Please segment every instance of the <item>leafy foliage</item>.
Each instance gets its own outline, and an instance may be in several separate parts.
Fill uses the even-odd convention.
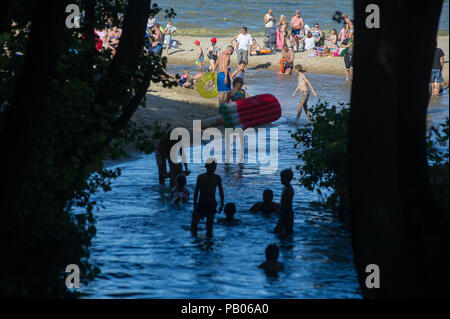
[[[332,209],[341,211],[348,208],[348,157],[347,149],[349,114],[349,106],[341,103],[339,108],[333,105],[330,108],[329,103],[325,102],[315,106],[310,110],[312,117],[312,122],[301,128],[291,135],[295,141],[295,148],[302,146],[296,153],[302,164],[295,167],[300,172],[300,184],[311,191],[315,191],[322,197],[324,197],[324,206]],[[324,195],[324,189],[332,192],[328,195]]]
[[[291,135],[295,142],[295,146],[298,150],[297,155],[301,163],[296,168],[300,174],[299,184],[311,191],[316,191],[323,199],[322,205],[340,213],[346,212],[349,208],[348,161],[348,154],[347,147],[348,141],[349,105],[330,106],[326,101],[313,107],[310,111],[312,115],[312,122],[301,128]],[[449,172],[449,150],[448,146],[449,136],[449,122],[448,117],[445,122],[439,125],[439,128],[431,127],[426,136],[427,148],[427,157],[429,164],[430,177],[433,191],[438,202],[448,214]]]

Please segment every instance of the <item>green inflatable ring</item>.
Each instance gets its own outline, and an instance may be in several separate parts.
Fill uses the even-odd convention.
[[[216,97],[219,93],[217,87],[217,73],[209,72],[208,72],[203,75],[202,75],[198,81],[197,86],[197,90],[202,97],[208,98],[212,98]]]

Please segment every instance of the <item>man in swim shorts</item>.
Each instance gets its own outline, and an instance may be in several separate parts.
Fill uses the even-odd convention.
[[[223,95],[231,90],[231,85],[230,70],[229,66],[230,62],[230,58],[234,51],[234,49],[230,44],[226,49],[219,57],[217,61],[213,70],[211,71],[215,72],[218,67],[217,82],[217,88],[219,92],[219,101],[223,100]]]
[[[197,235],[197,228],[198,222],[206,217],[207,231],[207,236],[211,238],[215,213],[216,214],[221,212],[224,206],[224,193],[223,191],[221,177],[215,173],[217,166],[217,164],[214,159],[208,159],[205,164],[206,172],[198,176],[194,194],[194,206],[191,224],[191,231],[193,235]],[[218,188],[221,203],[219,208],[216,213],[216,208],[217,204],[216,199],[216,188]]]
[[[292,30],[291,35],[291,48],[294,49],[294,44],[296,44],[296,49],[298,53],[299,50],[299,41],[302,35],[301,33],[303,29],[305,26],[303,18],[301,16],[301,11],[297,10],[295,15],[291,20],[291,26]]]

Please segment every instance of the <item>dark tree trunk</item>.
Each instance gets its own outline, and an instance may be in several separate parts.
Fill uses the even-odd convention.
[[[60,50],[58,46],[63,36],[65,25],[65,7],[69,1],[53,0],[35,2],[35,8],[33,13],[30,37],[27,46],[24,65],[16,85],[10,105],[5,115],[5,121],[0,134],[0,142],[2,149],[2,156],[0,156],[0,164],[3,169],[0,196],[0,212],[5,213],[14,210],[20,201],[25,179],[29,174],[31,163],[31,156],[36,139],[37,128],[48,107],[47,100],[50,94],[50,85],[55,71],[55,62],[59,57]]]
[[[425,136],[426,130],[426,112],[429,99],[428,88],[442,1],[430,1],[424,6],[412,1],[381,1],[380,8],[380,29],[368,29],[365,23],[367,15],[366,6],[374,1],[354,1],[355,23],[354,80],[352,88],[349,143],[350,165],[351,215],[355,263],[364,297],[423,297],[448,296],[448,224],[443,213],[438,208],[431,192],[427,169]],[[377,264],[380,269],[380,289],[368,289],[365,284],[366,276],[365,269],[368,264]]]

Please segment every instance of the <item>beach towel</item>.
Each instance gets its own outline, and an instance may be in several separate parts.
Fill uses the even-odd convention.
[[[277,48],[281,50],[282,48],[283,41],[281,39],[281,33],[278,27],[277,28],[277,41],[276,39]]]

